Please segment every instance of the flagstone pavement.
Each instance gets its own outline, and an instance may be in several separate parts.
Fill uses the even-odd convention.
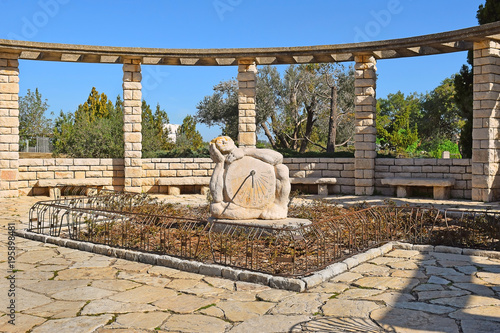
[[[12,287],[7,270],[7,226],[10,221],[16,223],[16,228],[26,228],[28,208],[42,197],[0,198],[0,332],[92,332],[103,333],[134,332],[402,332],[440,332],[485,333],[500,332],[500,260],[486,257],[397,249],[360,265],[304,293],[273,289],[261,285],[234,281],[194,274],[168,268],[143,264],[38,242],[16,237],[15,290],[15,325],[10,324],[8,292]],[[181,201],[196,204],[196,198],[184,197]]]

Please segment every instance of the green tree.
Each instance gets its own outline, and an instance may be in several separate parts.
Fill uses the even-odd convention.
[[[464,123],[464,121],[455,99],[455,80],[453,76],[442,81],[441,84],[429,93],[425,94],[422,99],[422,109],[418,124],[418,131],[419,135],[422,139],[422,149],[429,151],[435,150],[442,142],[447,141],[456,142]]]
[[[121,98],[118,96],[114,107],[104,93],[100,94],[93,87],[86,102],[80,105],[74,113],[64,114],[62,111],[60,115],[56,120],[56,125],[54,129],[54,154],[65,154],[71,157],[81,158],[85,157],[100,158],[116,158],[123,157],[124,150],[123,137],[123,110]]]
[[[345,139],[344,144],[352,138],[354,133],[353,118],[347,115],[353,114],[354,88],[354,72],[352,68],[346,69],[341,66],[329,64],[315,64],[311,65],[288,66],[282,75],[274,66],[264,66],[259,69],[256,90],[256,124],[264,133],[273,148],[284,148],[303,152],[310,149],[317,149],[326,150],[329,133],[329,120],[332,108],[332,100],[331,91],[334,86],[339,93],[334,103],[336,112],[334,136],[339,142],[339,138]],[[238,131],[238,89],[236,80],[228,80],[220,83],[214,87],[214,94],[206,97],[197,105],[197,120],[210,126],[215,124],[223,126],[223,134],[236,138]]]
[[[64,114],[61,109],[59,117],[57,117],[55,121],[55,125],[53,131],[53,138],[54,136],[53,144],[54,148],[53,153],[56,155],[65,154],[69,151],[69,147],[75,146],[74,140],[74,136],[73,134],[75,129],[74,126],[75,123],[74,114],[70,112]]]
[[[107,96],[104,93],[100,94],[95,87],[92,87],[91,91],[87,100],[87,101],[80,105],[75,113],[75,118],[81,118],[87,120],[91,122],[98,118],[109,118],[113,108],[112,102],[108,100]]]
[[[461,153],[464,158],[472,158],[472,136],[473,114],[473,73],[472,69],[466,65],[463,65],[459,73],[455,76],[454,83],[456,92],[454,97],[456,104],[461,116],[464,120],[464,123],[461,129],[459,143]]]
[[[164,110],[163,111],[158,103],[154,112],[144,99],[142,102],[142,148],[143,156],[155,156],[155,152],[172,149],[174,144],[170,142],[168,138],[168,131],[164,130],[164,125],[169,123],[168,115]]]
[[[482,25],[488,23],[495,22],[500,20],[500,2],[497,0],[486,0],[485,4],[484,5],[480,4],[476,16],[477,19],[479,24]]]
[[[52,121],[45,116],[45,114],[49,107],[46,98],[44,101],[41,94],[36,87],[35,92],[33,92],[28,88],[26,95],[19,98],[19,134],[21,142],[25,140],[29,140],[30,145],[35,145],[37,136],[48,136],[51,134],[53,126]]]
[[[414,93],[406,96],[399,91],[395,94],[389,94],[386,99],[378,99],[376,108],[377,110],[377,121],[376,125],[377,131],[377,140],[381,145],[394,150],[398,153],[411,152],[415,150],[419,143],[418,131],[416,122],[421,115],[421,97]]]
[[[213,87],[214,93],[210,96],[206,96],[198,103],[197,108],[196,120],[209,126],[219,125],[222,129],[222,135],[228,136],[234,139],[238,138],[238,83],[234,80],[230,80],[226,81],[223,81]]]
[[[183,122],[178,131],[177,138],[177,148],[182,150],[186,149],[197,150],[203,147],[203,138],[199,132],[196,128],[196,121],[194,117],[190,115],[188,115],[184,118]]]

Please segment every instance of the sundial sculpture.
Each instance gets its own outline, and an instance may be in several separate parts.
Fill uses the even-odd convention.
[[[210,189],[213,201],[210,206],[211,218],[235,220],[246,220],[257,219],[270,220],[287,219],[290,188],[289,173],[288,167],[283,164],[283,156],[278,152],[268,149],[246,148],[238,148],[230,137],[224,136],[212,140],[209,147],[211,158],[216,163],[210,183]]]

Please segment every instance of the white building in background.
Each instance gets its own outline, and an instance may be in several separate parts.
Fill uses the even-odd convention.
[[[169,140],[174,143],[176,143],[178,129],[179,129],[181,125],[177,124],[165,124],[164,126],[164,130],[168,130],[169,134],[168,135]]]

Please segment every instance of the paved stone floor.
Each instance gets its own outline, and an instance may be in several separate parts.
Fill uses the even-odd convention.
[[[0,332],[96,332],[100,333],[137,332],[413,332],[442,332],[485,333],[500,332],[500,260],[444,253],[424,253],[408,250],[393,250],[383,257],[378,257],[303,293],[272,289],[260,285],[231,281],[84,252],[16,237],[17,260],[15,277],[16,307],[15,327],[8,323],[7,313],[9,280],[0,279]],[[43,198],[24,197],[0,199],[0,272],[7,277],[7,224],[14,221],[19,229],[25,226],[29,206]],[[201,202],[199,196],[185,196],[171,199],[194,204]]]

